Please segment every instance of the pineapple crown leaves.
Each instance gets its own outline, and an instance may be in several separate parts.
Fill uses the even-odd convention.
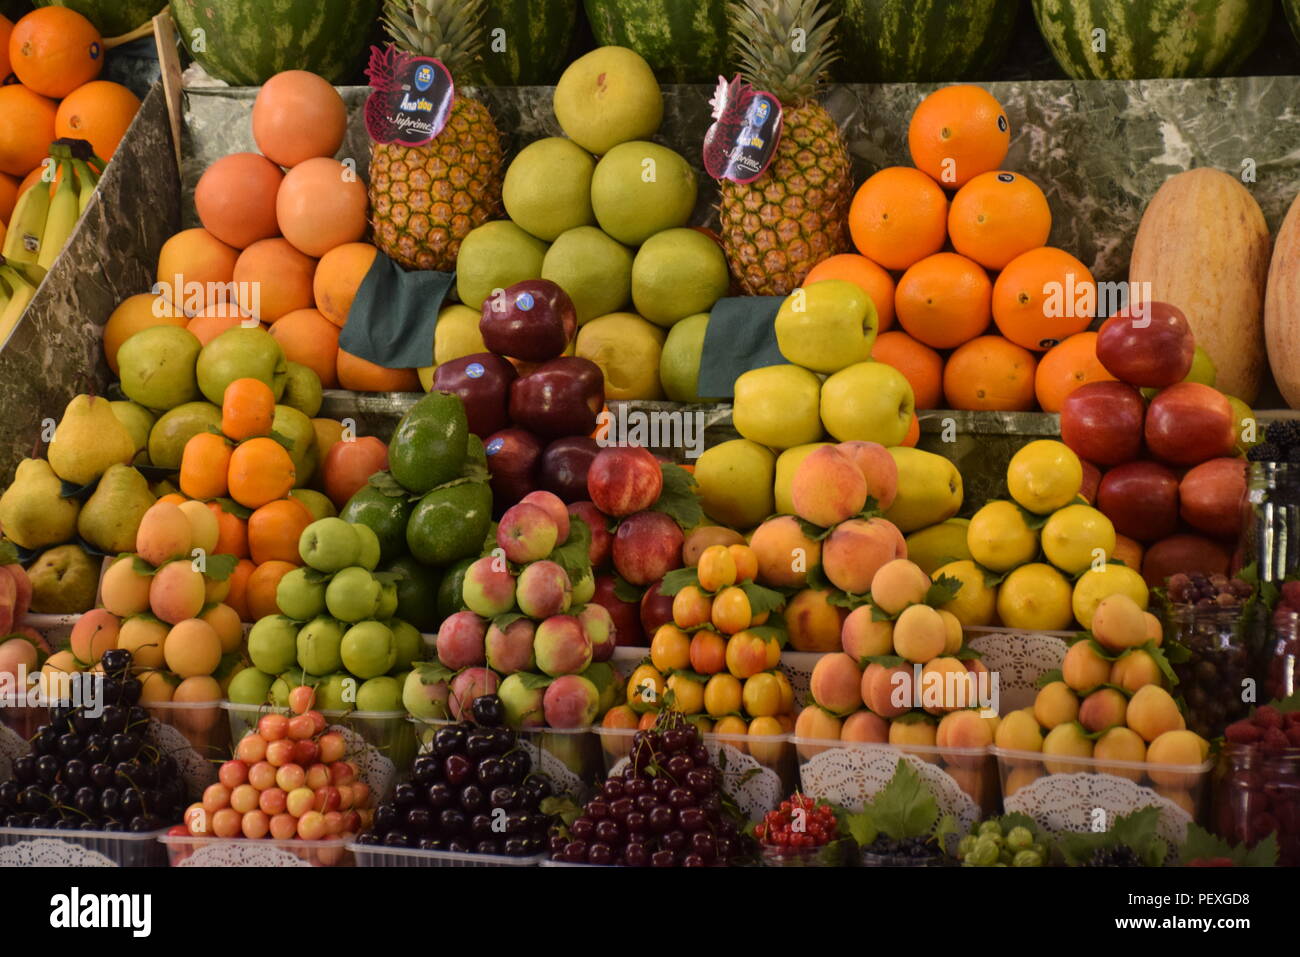
[[[741,74],[755,86],[773,93],[784,104],[795,106],[816,96],[826,81],[830,66],[840,57],[835,47],[834,33],[839,17],[830,15],[830,7],[822,0],[731,0],[727,11],[730,30]]]
[[[481,56],[483,45],[483,32],[482,28],[485,0],[384,0],[382,22],[396,46],[404,52],[438,59],[456,77],[474,73]]]

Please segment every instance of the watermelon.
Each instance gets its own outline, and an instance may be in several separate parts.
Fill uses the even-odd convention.
[[[93,23],[103,37],[112,38],[129,32],[150,20],[166,5],[167,0],[35,0],[36,6],[64,6],[79,12]]]
[[[553,85],[570,59],[569,54],[577,20],[578,0],[486,0],[483,19],[483,71],[489,83],[497,85]]]
[[[840,17],[837,29],[842,57],[835,71],[841,79],[856,82],[930,82],[982,78],[1001,63],[1008,49],[1015,23],[1018,0],[841,0],[836,4]]]
[[[208,73],[233,85],[259,86],[276,73],[295,68],[316,73],[333,83],[351,79],[360,62],[379,10],[379,0],[171,0],[171,10],[186,48]]]
[[[596,42],[600,45],[617,45],[632,49],[644,58],[662,82],[714,83],[718,76],[729,73],[726,0],[583,0]]]
[[[1273,4],[1252,0],[1144,0],[1138,4],[1127,0],[1032,0],[1040,31],[1062,69],[1074,79],[1118,79],[1200,77],[1233,73],[1255,49],[1267,30]]]

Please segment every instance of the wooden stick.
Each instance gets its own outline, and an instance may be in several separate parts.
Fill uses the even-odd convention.
[[[182,170],[182,150],[181,141],[182,119],[182,91],[181,68],[174,23],[170,15],[170,11],[168,6],[152,20],[152,24],[161,70],[161,78],[169,116],[175,159],[179,175]]]

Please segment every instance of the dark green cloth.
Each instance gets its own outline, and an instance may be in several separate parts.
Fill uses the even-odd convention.
[[[785,297],[730,297],[719,300],[711,309],[701,358],[697,395],[730,399],[734,394],[734,383],[739,376],[752,369],[779,364],[788,364],[778,348],[774,327],[775,317]]]
[[[455,274],[428,270],[407,272],[380,251],[376,256],[354,299],[339,339],[340,349],[387,368],[418,368],[432,365],[434,336],[438,314],[455,278]]]

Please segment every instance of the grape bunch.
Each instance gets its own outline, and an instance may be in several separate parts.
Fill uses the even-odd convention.
[[[589,801],[572,824],[553,833],[549,842],[552,860],[577,864],[642,867],[693,867],[733,865],[755,853],[756,845],[724,807],[720,770],[712,766],[697,729],[676,712],[665,712],[655,727],[635,733],[629,763],[621,775],[607,778],[600,793]]]
[[[360,836],[359,843],[389,847],[524,857],[542,854],[546,848],[546,835],[554,819],[541,811],[541,803],[554,793],[548,777],[532,771],[531,757],[519,743],[515,732],[502,726],[504,711],[497,695],[482,695],[473,700],[473,723],[466,721],[437,729],[428,751],[414,759],[412,781],[397,785],[392,800],[376,807],[371,828]]]
[[[103,678],[98,678],[101,708],[56,704],[50,708],[50,722],[40,727],[31,740],[31,753],[13,761],[13,778],[0,785],[0,827],[143,833],[158,830],[181,818],[187,794],[175,759],[158,751],[147,739],[148,712],[138,704],[141,682],[130,675],[131,653],[122,649],[111,649],[102,655]]]
[[[1300,420],[1289,419],[1271,423],[1265,431],[1264,441],[1250,449],[1247,454],[1247,460],[1254,462],[1283,462],[1300,463]]]
[[[1252,594],[1253,588],[1248,582],[1238,578],[1230,579],[1221,573],[1212,575],[1177,573],[1167,579],[1167,593],[1172,603],[1194,605],[1198,610],[1217,607],[1232,608],[1238,607]]]
[[[942,866],[945,858],[933,836],[913,836],[901,838],[895,838],[879,833],[874,840],[861,849],[861,861],[864,866]]]

